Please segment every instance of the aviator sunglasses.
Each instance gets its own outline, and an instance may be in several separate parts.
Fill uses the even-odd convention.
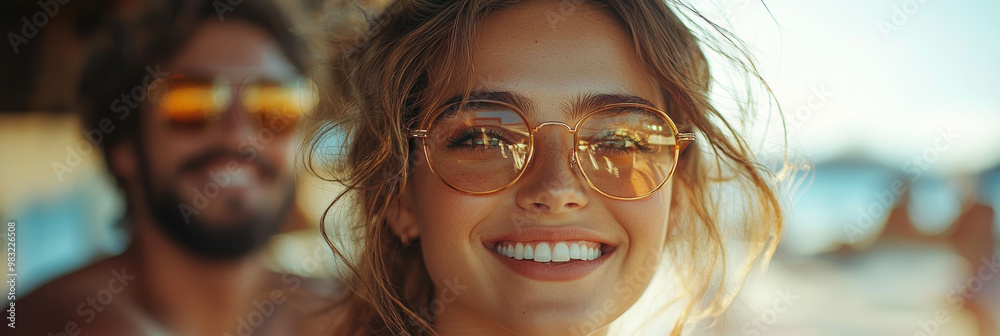
[[[246,113],[256,120],[259,127],[285,132],[293,129],[298,120],[309,113],[318,104],[318,93],[315,83],[307,78],[296,78],[285,80],[277,80],[255,75],[249,77],[241,83],[232,83],[227,77],[221,76],[212,77],[183,74],[177,74],[153,81],[147,89],[149,100],[155,107],[156,115],[161,119],[178,128],[189,129],[200,129],[222,118],[225,112],[235,104],[239,104]]]

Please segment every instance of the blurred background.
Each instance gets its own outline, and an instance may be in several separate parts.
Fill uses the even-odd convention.
[[[749,279],[744,295],[727,314],[722,335],[1000,335],[1000,263],[1000,229],[1000,131],[1000,0],[872,0],[866,1],[716,0],[697,2],[704,14],[742,38],[757,56],[762,71],[784,112],[789,156],[800,168],[799,182],[786,188],[788,224],[769,271]],[[18,222],[19,297],[46,282],[103,256],[122,252],[127,242],[118,222],[124,209],[119,194],[73,112],[74,92],[86,47],[80,36],[96,15],[129,15],[142,1],[94,1],[66,3],[27,43],[0,45],[0,218]],[[336,188],[302,173],[296,214],[271,247],[274,265],[305,274],[318,269],[296,267],[294,262],[310,255],[328,257],[316,238],[319,219]],[[9,0],[0,4],[0,32],[22,32],[23,19],[41,11],[37,1]],[[780,121],[773,119],[750,131],[763,146],[783,142]],[[322,16],[320,1],[288,1]]]
[[[1000,335],[1000,274],[997,267],[1000,196],[1000,62],[1000,21],[993,19],[1000,10],[1000,2],[991,0],[936,1],[920,0],[837,1],[751,0],[720,0],[709,15],[744,40],[753,51],[784,112],[790,160],[799,166],[799,182],[787,186],[785,196],[789,204],[784,235],[769,271],[750,280],[742,297],[729,312],[723,335]],[[781,143],[779,122],[756,126],[759,144]]]

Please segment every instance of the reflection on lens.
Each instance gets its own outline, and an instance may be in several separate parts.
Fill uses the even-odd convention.
[[[530,128],[520,114],[504,104],[489,102],[468,102],[449,106],[431,122],[425,141],[432,169],[449,185],[462,191],[473,193],[489,193],[505,188],[514,182],[525,169],[532,150]],[[627,106],[610,108],[590,114],[581,121],[576,130],[576,154],[577,164],[592,187],[609,196],[628,199],[646,196],[664,184],[672,171],[677,150],[677,137],[674,126],[662,113],[644,108]]]
[[[643,196],[653,191],[665,182],[674,164],[676,137],[668,121],[659,113],[639,108],[624,108],[603,111],[590,115],[580,126],[577,143],[581,170],[595,188],[604,193],[615,197],[630,198]]]
[[[176,80],[161,84],[162,91],[158,93],[160,114],[166,119],[176,123],[200,123],[218,115],[224,110],[231,97],[231,91],[228,83],[218,83],[191,81],[184,81]]]
[[[445,182],[461,190],[476,193],[493,191],[505,187],[517,178],[527,162],[530,142],[527,124],[518,114],[501,105],[481,103],[467,103],[463,106],[453,106],[437,117],[432,124],[427,143],[433,166]]]
[[[282,84],[268,83],[254,84],[244,88],[241,94],[241,101],[246,111],[259,117],[262,125],[275,131],[286,130],[286,126],[293,124],[302,116],[310,112],[318,103],[318,89],[312,81],[305,79]]]
[[[202,126],[211,119],[217,118],[231,106],[233,95],[233,84],[222,75],[211,79],[184,75],[176,75],[166,78],[156,79],[147,89],[149,101],[157,106],[158,114],[164,119],[178,126]],[[318,88],[314,82],[304,78],[283,82],[254,82],[251,77],[240,87],[239,100],[245,110],[260,120],[260,126],[268,128],[275,132],[291,130],[298,119],[307,114],[319,104]]]

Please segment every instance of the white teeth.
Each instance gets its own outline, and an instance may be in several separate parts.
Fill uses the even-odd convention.
[[[579,245],[575,243],[573,243],[569,245],[569,258],[572,259],[581,259],[581,251]]]
[[[549,245],[546,243],[540,243],[535,247],[534,256],[533,260],[537,262],[548,262],[552,260],[551,255],[551,251]]]
[[[237,169],[235,173],[230,174],[231,178],[227,183],[222,184],[221,187],[244,187],[251,186],[255,184],[257,179],[256,175],[254,175],[251,168],[245,167],[241,164],[239,169]]]
[[[554,246],[552,253],[552,261],[559,262],[564,262],[570,260],[569,249],[566,243],[559,242]]]
[[[593,247],[599,243],[583,241],[568,242],[564,241],[562,242],[540,242],[538,243],[504,242],[497,243],[495,249],[497,253],[517,260],[531,260],[544,263],[551,262],[568,262],[574,260],[588,261],[599,258],[602,254],[599,246]]]

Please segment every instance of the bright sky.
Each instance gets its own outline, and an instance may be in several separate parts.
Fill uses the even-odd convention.
[[[1000,163],[1000,22],[1000,1],[992,0],[854,0],[832,1],[765,0],[774,18],[768,15],[759,0],[715,0],[728,14],[734,33],[754,48],[764,71],[785,112],[792,146],[815,162],[848,154],[863,155],[900,169],[915,156],[928,152],[928,171],[940,173],[978,172]],[[939,150],[933,150],[936,140]]]

